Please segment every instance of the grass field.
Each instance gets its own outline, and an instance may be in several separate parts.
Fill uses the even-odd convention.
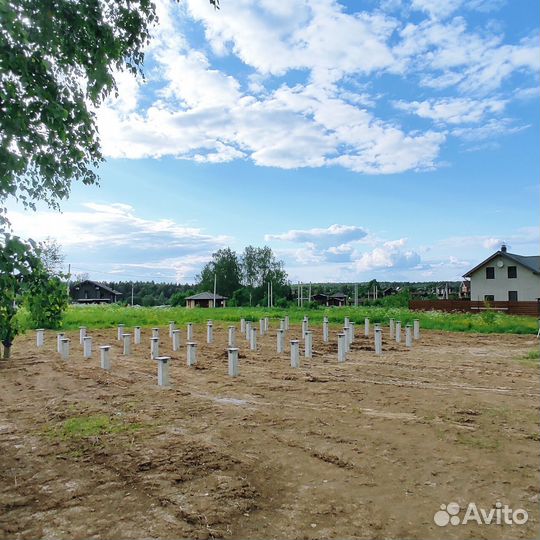
[[[534,334],[538,329],[538,322],[535,317],[515,316],[492,312],[485,312],[481,314],[431,312],[419,312],[401,308],[363,307],[356,308],[312,309],[289,308],[285,309],[247,308],[203,309],[126,307],[114,305],[100,306],[70,306],[64,317],[62,328],[68,330],[84,326],[90,329],[109,328],[121,323],[128,327],[137,325],[145,327],[152,326],[165,326],[170,320],[180,325],[188,322],[201,323],[209,319],[226,322],[237,322],[242,318],[249,320],[257,320],[266,316],[276,320],[289,314],[291,323],[299,323],[306,314],[314,324],[320,324],[326,314],[331,324],[342,324],[345,316],[357,324],[363,324],[365,318],[369,317],[372,323],[381,323],[386,326],[390,318],[401,320],[403,325],[410,323],[416,318],[420,319],[421,328],[458,332]],[[20,312],[22,328],[32,328],[25,311]]]

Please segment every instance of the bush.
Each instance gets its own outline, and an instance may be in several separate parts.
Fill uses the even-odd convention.
[[[156,305],[156,300],[153,295],[149,294],[142,296],[142,305],[145,307],[151,307]]]
[[[63,315],[69,303],[69,296],[67,290],[67,285],[61,281],[58,277],[50,277],[52,278],[42,280],[31,286],[28,293],[25,298],[31,322],[34,327],[38,327],[54,329],[61,326]]]
[[[170,301],[170,305],[174,307],[184,307],[185,305],[185,299],[192,294],[188,292],[176,292],[171,296]]]

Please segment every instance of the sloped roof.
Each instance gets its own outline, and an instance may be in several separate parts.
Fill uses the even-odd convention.
[[[205,292],[199,293],[192,296],[187,297],[186,300],[213,300],[214,298],[214,294],[206,291]],[[227,298],[216,293],[215,298],[218,300],[228,299]]]
[[[72,288],[75,288],[85,283],[88,283],[96,287],[98,287],[111,293],[117,295],[122,295],[122,293],[113,289],[102,283],[91,280],[85,280],[79,283],[75,283]]]
[[[475,267],[462,276],[465,277],[470,277],[473,273],[496,257],[499,256],[506,258],[523,266],[527,268],[536,274],[540,274],[540,256],[524,256],[501,251],[499,250]]]
[[[347,295],[341,292],[338,292],[331,295],[330,294],[330,298],[347,298]]]

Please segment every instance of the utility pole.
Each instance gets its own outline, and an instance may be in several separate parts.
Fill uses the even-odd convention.
[[[132,281],[131,286],[131,305],[133,308],[134,302],[134,285]]]
[[[300,282],[298,282],[297,295],[297,302],[299,308],[300,306]]]
[[[358,285],[356,282],[354,285],[354,306],[357,307],[358,307]]]
[[[216,305],[216,294],[217,278],[217,274],[214,274],[214,282],[213,299],[213,306],[215,309]]]
[[[310,293],[312,293],[311,282],[309,283],[308,302],[311,302],[311,298],[312,294]]]
[[[68,275],[67,288],[68,298],[70,294],[70,281],[71,276],[70,272],[71,268],[71,264],[68,264]]]

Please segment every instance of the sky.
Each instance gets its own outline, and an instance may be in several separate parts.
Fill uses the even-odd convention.
[[[26,211],[11,201],[7,209],[16,234],[36,239],[55,238],[62,246],[74,274],[87,273],[93,280],[148,280],[190,283],[216,250],[228,246],[240,253],[246,245],[270,246],[283,262],[292,282],[423,281],[457,280],[506,242],[513,254],[538,255],[540,250],[539,117],[539,8],[537,0],[399,0],[338,2],[333,0],[287,1],[222,0],[219,12],[203,0],[157,1],[159,21],[146,52],[144,81],[124,72],[118,73],[118,97],[111,97],[96,111],[105,161],[99,170],[100,187],[75,184],[60,213],[39,205],[37,212]]]

